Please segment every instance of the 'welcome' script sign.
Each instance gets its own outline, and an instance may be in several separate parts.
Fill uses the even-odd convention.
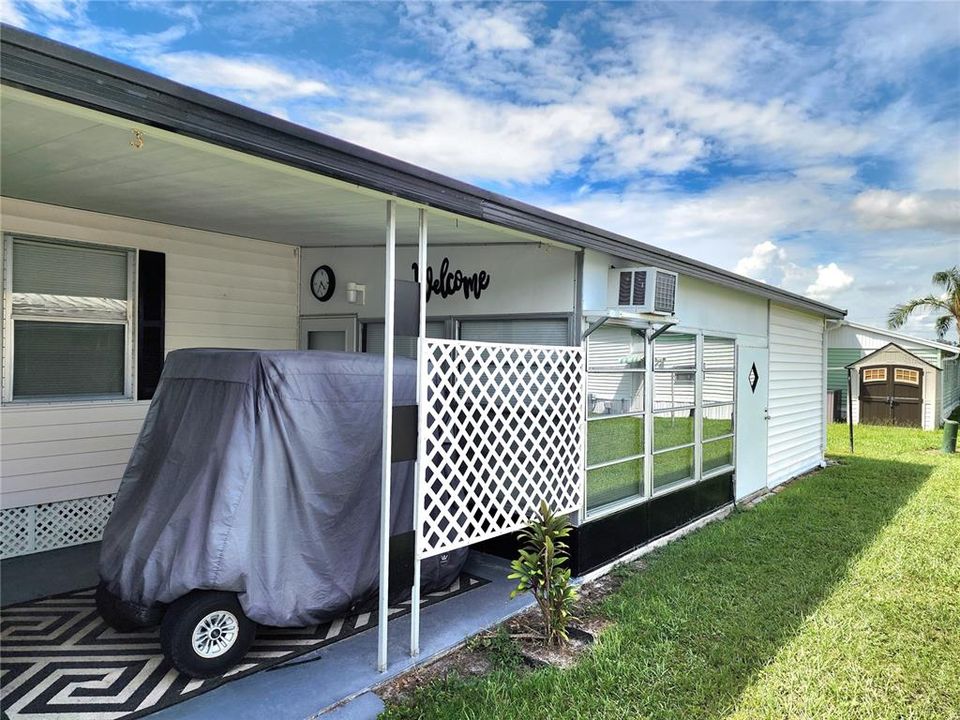
[[[465,299],[475,298],[479,299],[481,295],[490,285],[491,275],[484,270],[471,274],[465,274],[459,269],[451,273],[449,269],[449,259],[445,257],[440,264],[439,275],[435,277],[432,266],[428,266],[426,270],[426,298],[428,303],[432,295],[436,294],[442,298],[447,298],[462,291]],[[419,272],[418,263],[414,262],[412,266],[415,282],[419,282]]]

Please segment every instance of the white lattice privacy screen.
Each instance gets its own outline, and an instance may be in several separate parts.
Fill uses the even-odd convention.
[[[0,510],[0,557],[5,558],[101,540],[103,531],[113,506],[114,494]]]
[[[420,502],[421,538],[418,557],[424,558],[520,529],[526,525],[544,499],[555,512],[566,513],[580,509],[584,486],[585,376],[583,352],[580,348],[514,345],[430,339],[426,343],[424,456],[421,468]]]

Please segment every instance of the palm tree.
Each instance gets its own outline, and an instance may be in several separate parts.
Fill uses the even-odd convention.
[[[894,307],[890,312],[888,318],[888,326],[892,329],[897,329],[904,325],[911,314],[922,308],[944,313],[936,318],[934,326],[938,339],[943,341],[952,324],[954,325],[960,338],[960,265],[934,273],[932,277],[932,283],[943,288],[945,292],[941,296],[931,295],[910,300]]]

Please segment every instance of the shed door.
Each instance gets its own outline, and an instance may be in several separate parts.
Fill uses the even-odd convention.
[[[922,401],[923,371],[917,368],[903,367],[892,365],[879,365],[861,368],[860,403],[860,422],[867,424],[889,424],[916,427],[922,427]]]

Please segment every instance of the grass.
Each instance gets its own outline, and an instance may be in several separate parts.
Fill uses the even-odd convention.
[[[642,417],[631,416],[594,420],[589,423],[587,446],[588,466],[641,454],[644,450],[644,421]],[[642,478],[643,460],[633,460],[624,463],[591,470],[588,477],[588,506],[593,508],[637,495]],[[654,461],[654,484],[657,488],[692,477],[693,449],[681,449],[658,455]],[[654,427],[654,448],[660,450],[693,442],[694,419],[689,417],[656,417]],[[729,438],[704,443],[703,459],[704,473],[731,462],[733,441]],[[730,432],[732,428],[730,421],[705,418],[703,422],[703,434],[705,441]]]
[[[616,718],[752,720],[756,719],[875,720],[890,718],[956,720],[960,712],[960,457],[938,454],[939,434],[907,429],[858,426],[856,456],[846,452],[845,426],[829,428],[830,451],[841,463],[804,478],[767,501],[703,529],[650,555],[646,569],[625,568],[623,585],[601,608],[613,622],[594,648],[573,669],[527,671],[504,667],[476,680],[449,679],[418,690],[412,705],[390,706],[384,716],[392,720],[419,718]]]

